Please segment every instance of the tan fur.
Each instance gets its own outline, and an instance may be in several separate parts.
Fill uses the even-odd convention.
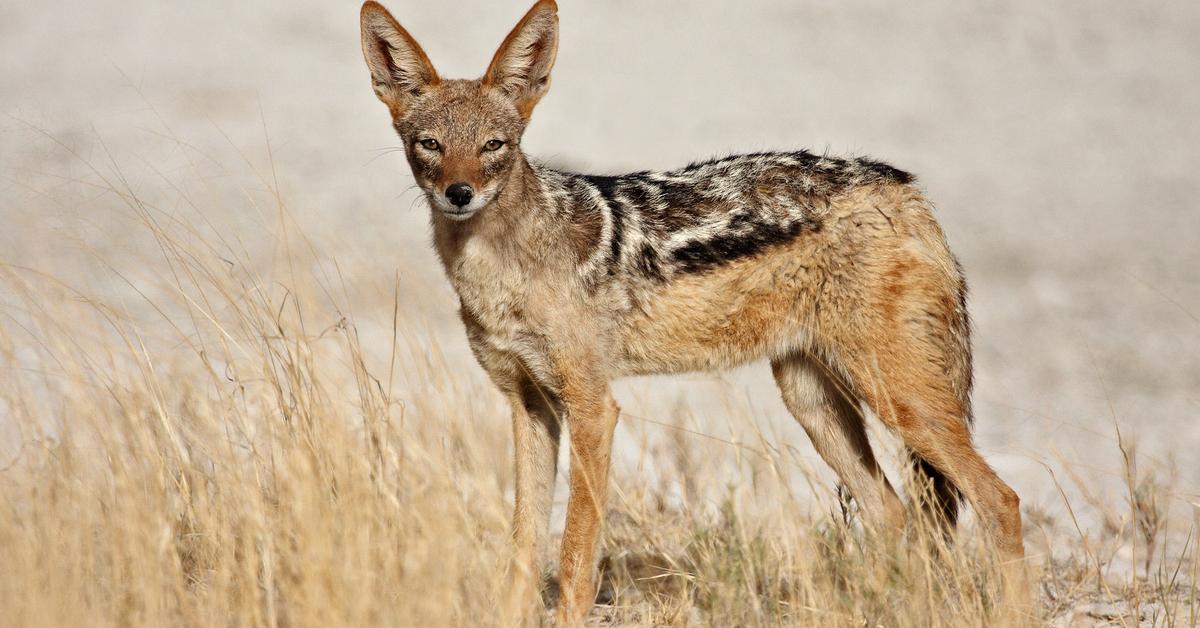
[[[375,2],[363,6],[364,50],[377,92],[392,113],[418,183],[431,199],[435,249],[461,302],[463,323],[478,361],[512,405],[516,468],[514,580],[508,622],[534,604],[540,552],[546,541],[561,421],[570,433],[570,496],[560,558],[559,624],[579,622],[593,602],[595,550],[604,511],[613,433],[619,413],[608,382],[624,375],[719,369],[768,358],[786,404],[855,498],[868,521],[882,529],[903,527],[904,511],[867,442],[860,402],[875,413],[917,457],[933,466],[967,496],[997,546],[1009,558],[1023,552],[1017,496],[986,464],[972,446],[969,428],[970,353],[963,280],[927,202],[917,189],[876,162],[845,162],[805,155],[777,158],[722,200],[700,200],[650,216],[622,216],[613,208],[620,191],[599,178],[581,180],[531,164],[518,147],[525,122],[546,90],[557,44],[557,8],[552,0],[541,0],[529,11],[499,49],[482,81],[441,81],[416,42]],[[629,260],[648,251],[623,251],[652,228],[683,234],[743,233],[719,221],[748,207],[761,214],[759,241],[698,250],[704,265],[678,251],[651,251],[663,268],[633,272]],[[459,214],[441,197],[454,182],[468,183],[488,200],[475,213]],[[801,202],[804,222],[786,237],[769,221],[796,211]],[[701,179],[686,169],[660,179],[645,178],[645,189]],[[505,148],[491,152],[480,148],[491,138],[506,140]],[[421,140],[437,135],[439,149],[424,149]],[[587,191],[608,209],[592,211]],[[745,168],[769,162],[746,157]],[[634,233],[620,240],[619,228]]]

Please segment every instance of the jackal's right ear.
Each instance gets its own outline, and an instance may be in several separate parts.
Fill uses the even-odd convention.
[[[365,59],[370,71],[374,90],[379,99],[386,104],[394,117],[399,116],[411,98],[439,83],[440,79],[426,54],[420,46],[383,6],[372,0],[362,4],[360,18],[362,46]]]
[[[539,0],[513,29],[500,46],[483,78],[483,84],[498,88],[512,98],[522,116],[527,120],[530,116],[533,108],[549,89],[550,73],[556,57],[558,41],[558,27],[557,6],[554,0]]]

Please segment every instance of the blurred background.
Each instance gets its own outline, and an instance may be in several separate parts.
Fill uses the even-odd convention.
[[[918,175],[970,280],[977,363],[977,439],[986,456],[1021,495],[1027,512],[1062,511],[1061,489],[1073,494],[1082,478],[1099,499],[1124,500],[1123,461],[1117,430],[1170,488],[1172,514],[1193,518],[1200,494],[1200,188],[1199,4],[1190,2],[712,2],[561,1],[561,43],[551,91],[536,111],[523,144],[531,156],[563,167],[597,173],[670,168],[698,158],[756,150],[797,148],[877,157]],[[4,2],[0,13],[0,261],[42,272],[122,306],[153,337],[164,318],[151,310],[167,276],[154,240],[112,189],[129,189],[171,219],[221,233],[267,274],[280,272],[279,259],[290,274],[334,275],[355,318],[368,359],[387,362],[394,311],[406,333],[446,356],[456,391],[500,404],[466,349],[454,298],[429,247],[428,208],[416,192],[384,107],[373,97],[359,48],[356,2],[169,2],[69,1],[53,4]],[[727,373],[629,380],[617,388],[626,416],[618,430],[617,475],[655,471],[633,459],[671,423],[735,444],[759,431],[797,462],[832,480],[784,409],[764,364]],[[443,77],[478,77],[506,33],[527,8],[524,2],[392,0],[388,7],[424,47]],[[716,441],[713,465],[738,452]],[[300,237],[278,238],[283,222]],[[427,394],[415,383],[403,395]]]

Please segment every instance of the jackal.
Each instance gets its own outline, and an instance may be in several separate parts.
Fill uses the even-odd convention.
[[[565,624],[579,620],[592,604],[595,548],[605,503],[612,437],[619,413],[608,382],[623,375],[721,369],[766,357],[785,403],[858,504],[865,519],[885,528],[904,526],[904,509],[872,453],[864,428],[863,404],[901,437],[916,466],[933,486],[923,504],[932,515],[952,527],[960,490],[972,504],[1001,554],[1014,558],[1023,555],[1018,495],[1002,482],[974,448],[970,434],[972,369],[964,279],[926,200],[908,173],[873,159],[836,157],[803,151],[757,153],[699,162],[672,171],[597,177],[560,171],[530,160],[521,149],[521,138],[536,104],[547,93],[559,39],[556,2],[541,0],[530,9],[499,47],[481,80],[441,79],[421,47],[384,7],[370,0],[361,9],[362,46],[376,95],[388,106],[415,178],[431,206],[435,247],[461,303],[461,315],[474,355],[512,406],[516,458],[514,604],[530,604],[538,556],[547,536],[561,425],[570,428],[570,494],[559,568],[561,589],[557,615]]]

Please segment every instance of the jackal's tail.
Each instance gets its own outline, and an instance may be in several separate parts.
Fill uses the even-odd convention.
[[[955,283],[956,301],[945,342],[950,346],[945,347],[946,365],[953,389],[960,402],[963,413],[962,419],[970,429],[973,422],[971,391],[973,384],[973,364],[970,335],[970,323],[966,305],[967,297],[967,288],[959,263],[947,251],[953,270],[952,279]],[[963,494],[944,474],[928,461],[909,450],[908,455],[913,483],[910,494],[930,523],[941,529],[947,534],[952,533],[955,528]]]
[[[928,524],[948,535],[952,533],[956,526],[961,498],[961,493],[943,474],[927,461],[909,450],[908,455],[911,467],[912,483],[909,492]]]

